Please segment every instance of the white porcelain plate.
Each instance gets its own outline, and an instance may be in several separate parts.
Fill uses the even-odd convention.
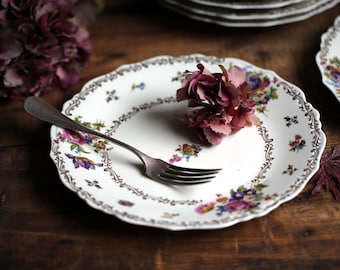
[[[291,23],[305,20],[315,15],[325,11],[333,7],[340,2],[340,0],[325,0],[319,1],[313,0],[309,0],[305,2],[273,10],[244,10],[240,11],[234,10],[229,10],[221,8],[214,8],[202,6],[198,4],[183,3],[176,0],[158,0],[159,3],[169,9],[177,13],[198,21],[215,24],[227,27],[269,27]],[[260,12],[263,13],[261,16]]]
[[[211,6],[224,7],[236,9],[267,9],[278,8],[298,3],[308,0],[252,0],[254,1],[248,0],[242,0],[244,1],[236,0],[189,0],[203,5]]]
[[[274,20],[278,20],[301,15],[306,14],[330,2],[330,0],[310,0],[295,4],[279,8],[271,9],[256,9],[242,10],[242,11],[233,9],[217,7],[206,6],[195,3],[190,3],[190,1],[168,0],[162,0],[171,5],[177,6],[187,10],[189,12],[200,14],[203,16],[207,16],[229,20],[241,21],[246,20],[257,20],[261,22]]]
[[[338,100],[340,103],[340,16],[338,16],[335,21],[333,26],[329,28],[327,32],[322,35],[321,39],[320,50],[316,56],[316,62],[318,66],[321,73],[323,83],[325,84]]]
[[[303,93],[300,89],[281,78],[272,71],[262,69],[244,61],[232,58],[220,58],[197,54],[178,57],[160,56],[137,63],[122,66],[109,73],[89,81],[78,94],[64,104],[63,113],[90,127],[113,136],[130,144],[149,154],[180,166],[204,168],[223,168],[214,180],[204,184],[188,186],[174,186],[161,184],[145,177],[141,170],[141,162],[131,152],[89,135],[72,132],[51,126],[51,157],[55,163],[62,182],[87,202],[90,206],[130,223],[173,230],[206,229],[223,228],[264,215],[299,194],[308,181],[318,169],[320,157],[325,146],[326,138],[321,129],[318,112],[306,101]],[[233,135],[226,137],[220,145],[213,147],[203,146],[197,138],[196,132],[190,130],[178,120],[178,116],[188,110],[186,102],[176,102],[174,97],[186,70],[196,70],[197,63],[201,63],[212,71],[219,72],[219,63],[229,68],[231,64],[240,66],[246,71],[249,84],[256,93],[257,103],[257,115],[261,121],[260,125],[245,128]]]

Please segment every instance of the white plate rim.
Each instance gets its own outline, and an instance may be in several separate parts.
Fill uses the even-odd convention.
[[[335,39],[340,35],[340,15],[335,19],[333,24],[326,32],[322,34],[321,38],[320,49],[315,56],[315,60],[319,69],[322,79],[323,84],[327,87],[340,103],[340,87],[335,86],[334,83],[325,76],[325,64],[329,63],[329,58],[331,57],[329,54],[330,48],[334,48],[338,45],[339,50],[336,55],[332,55],[332,57],[337,56],[340,60],[340,44],[333,44]]]
[[[245,1],[241,2],[237,1],[221,1],[215,0],[211,1],[207,0],[191,0],[189,1],[194,2],[200,4],[209,6],[222,7],[236,9],[268,9],[278,8],[294,4],[303,2],[309,0],[272,0],[260,3],[257,1],[249,1],[245,2]]]
[[[169,0],[162,0],[164,1],[159,1],[162,5],[171,10],[177,13],[185,16],[189,18],[194,20],[217,25],[225,27],[236,27],[240,28],[247,27],[270,27],[292,23],[302,21],[308,19],[333,7],[340,2],[340,0],[330,0],[322,5],[315,8],[313,10],[295,15],[286,16],[278,19],[274,19],[264,20],[260,19],[252,20],[242,20],[228,19],[215,16],[210,16],[193,12],[180,6],[172,4]]]
[[[186,10],[191,13],[209,17],[213,17],[221,19],[238,21],[251,20],[264,22],[268,20],[278,20],[290,17],[302,15],[312,11],[316,9],[330,1],[331,0],[307,0],[304,2],[294,4],[278,8],[268,9],[262,9],[260,13],[260,9],[244,10],[241,11],[225,8],[208,7],[195,3],[181,2],[177,0],[162,0],[171,5],[179,7]]]

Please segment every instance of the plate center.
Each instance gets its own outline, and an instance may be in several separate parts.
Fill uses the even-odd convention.
[[[179,201],[185,199],[201,201],[222,192],[227,192],[242,185],[250,185],[252,181],[259,179],[266,160],[266,140],[260,126],[247,127],[232,135],[226,137],[220,145],[214,146],[208,146],[201,144],[194,130],[188,128],[181,123],[177,116],[188,110],[185,103],[170,102],[148,107],[133,114],[127,113],[120,117],[120,121],[114,121],[116,126],[114,136],[132,145],[151,156],[159,158],[179,166],[197,168],[221,168],[222,170],[212,182],[203,184],[187,186],[167,186],[151,180],[144,176],[141,170],[141,163],[136,156],[125,150],[115,147],[110,155],[112,167],[121,178],[120,186],[135,190],[141,190],[151,198],[158,197],[167,198],[171,201]],[[185,145],[192,147],[198,147],[199,151],[195,154],[187,155],[180,150]]]

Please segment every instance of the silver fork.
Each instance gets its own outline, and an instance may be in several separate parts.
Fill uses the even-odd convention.
[[[74,121],[63,114],[54,107],[42,99],[34,96],[26,98],[24,105],[25,110],[30,114],[41,120],[60,127],[67,129],[75,130],[94,135],[103,138],[128,150],[129,150],[139,157],[143,163],[145,168],[145,174],[150,178],[157,181],[169,184],[198,184],[208,182],[213,179],[220,169],[202,169],[186,168],[172,165],[160,159],[156,159],[149,156],[134,147],[116,139],[86,127]]]

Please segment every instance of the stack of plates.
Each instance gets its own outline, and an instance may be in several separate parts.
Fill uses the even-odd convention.
[[[265,27],[279,25],[304,20],[335,6],[340,0],[157,0],[164,6],[170,9],[193,19],[229,27]]]

